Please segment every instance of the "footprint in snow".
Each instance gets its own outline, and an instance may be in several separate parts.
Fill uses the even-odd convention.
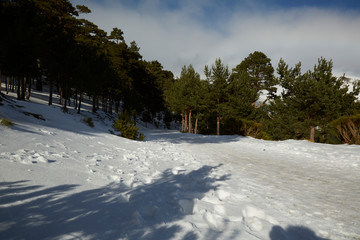
[[[55,136],[56,134],[56,133],[49,131],[43,128],[44,129],[38,129],[39,132],[44,134],[49,135]]]
[[[217,190],[215,194],[216,194],[217,198],[221,201],[223,201],[228,198],[231,194],[228,192],[224,190],[218,189],[220,190]]]
[[[211,229],[218,231],[222,231],[225,229],[226,225],[226,220],[222,217],[219,215],[215,213],[212,213],[207,211],[204,215],[203,217],[205,221]]]
[[[266,231],[271,229],[273,225],[277,225],[279,224],[275,219],[268,215],[262,210],[253,206],[249,205],[242,210],[243,220],[243,221],[248,228],[252,231],[259,232],[263,230],[265,227]]]

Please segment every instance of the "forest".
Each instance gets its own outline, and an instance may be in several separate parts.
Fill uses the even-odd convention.
[[[218,57],[211,66],[204,66],[204,80],[190,63],[184,66],[179,77],[164,68],[159,61],[145,61],[140,53],[140,48],[134,40],[127,45],[121,28],[114,28],[109,34],[93,23],[80,17],[92,11],[88,7],[81,5],[74,6],[67,0],[1,0],[0,11],[0,80],[5,87],[1,93],[16,92],[18,100],[30,100],[32,88],[42,91],[47,87],[49,95],[48,104],[53,104],[52,94],[56,91],[60,96],[60,102],[65,112],[70,106],[70,102],[74,102],[73,106],[79,114],[84,97],[91,97],[93,113],[99,110],[116,114],[127,111],[134,118],[138,118],[145,122],[153,122],[158,117],[169,126],[170,122],[177,121],[181,124],[181,131],[194,134],[239,135],[269,140],[304,139],[315,142],[337,144],[341,143],[360,144],[360,103],[358,99],[360,91],[360,85],[358,81],[351,80],[344,75],[339,77],[332,74],[333,61],[320,57],[312,70],[302,71],[300,62],[294,66],[290,66],[281,58],[275,70],[265,53],[257,51],[251,53],[232,69]]]

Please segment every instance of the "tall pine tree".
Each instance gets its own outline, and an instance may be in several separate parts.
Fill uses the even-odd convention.
[[[226,67],[219,57],[215,62],[210,69],[206,64],[204,71],[206,77],[210,84],[210,94],[212,95],[212,99],[215,103],[216,121],[217,130],[215,134],[220,135],[220,128],[221,120],[226,111],[226,106],[225,106],[227,99],[226,100],[227,95],[226,91],[230,74],[227,64]]]
[[[328,123],[342,115],[350,114],[354,108],[356,98],[359,93],[358,88],[353,91],[349,91],[349,85],[344,77],[335,77],[332,73],[333,62],[320,57],[317,65],[314,66],[314,70],[301,75],[301,63],[297,64],[294,68],[289,68],[287,64],[281,59],[279,63],[278,70],[280,84],[283,89],[281,96],[272,104],[272,111],[271,116],[275,122],[284,125],[284,129],[288,129],[286,135],[281,137],[292,138],[308,138],[314,142],[316,138],[315,133],[317,128],[320,130],[325,128]]]

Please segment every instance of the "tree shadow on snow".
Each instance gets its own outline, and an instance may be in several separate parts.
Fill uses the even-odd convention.
[[[212,171],[220,166],[206,166],[188,173],[181,173],[175,174],[170,170],[164,171],[160,177],[149,184],[144,184],[131,188],[121,183],[112,183],[104,187],[74,193],[70,191],[76,190],[77,185],[61,185],[54,187],[44,188],[40,186],[31,186],[25,181],[0,183],[0,239],[84,239],[117,239],[121,238],[133,240],[138,239],[170,239],[178,234],[183,234],[183,239],[198,239],[197,232],[191,230],[191,225],[185,229],[175,221],[183,219],[187,215],[191,215],[196,199],[201,199],[206,192],[217,189],[217,182],[226,180],[230,177],[226,175],[219,178],[214,178],[209,176]]]
[[[103,133],[105,129],[94,128],[81,121],[91,117],[96,125],[102,126],[104,121],[110,121],[110,115],[103,113],[94,113],[87,111],[81,111],[81,114],[77,114],[77,111],[72,107],[68,107],[67,113],[64,113],[62,106],[54,103],[52,106],[48,106],[41,103],[30,101],[32,100],[21,101],[23,100],[17,100],[15,96],[5,95],[2,97],[7,100],[6,107],[11,111],[16,113],[15,119],[11,118],[15,124],[12,128],[18,131],[40,134],[39,132],[30,130],[24,125],[31,123],[38,128],[55,128],[64,131],[75,132],[82,135],[93,136],[97,133]],[[37,96],[37,94],[33,93],[31,94]],[[36,99],[41,97],[32,97]],[[59,121],[60,118],[64,121]],[[85,107],[85,104],[81,105]],[[103,127],[106,129],[109,127]]]
[[[160,141],[169,142],[175,144],[189,143],[193,144],[218,143],[225,143],[236,142],[246,137],[235,135],[222,135],[218,136],[214,135],[206,135],[196,134],[182,133],[177,131],[155,130],[149,130],[145,132],[147,142],[148,141]]]
[[[308,228],[303,226],[289,226],[285,229],[279,226],[274,226],[271,231],[269,235],[271,240],[330,240],[316,236],[315,232]]]

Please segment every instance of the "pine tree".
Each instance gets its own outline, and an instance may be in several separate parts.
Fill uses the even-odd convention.
[[[192,123],[192,116],[193,112],[199,109],[200,105],[200,99],[201,95],[199,94],[200,88],[200,75],[196,72],[191,64],[188,66],[183,66],[180,76],[180,78],[175,81],[171,89],[169,96],[169,103],[172,110],[182,115],[182,132],[193,132]]]
[[[360,90],[349,91],[349,85],[344,77],[334,77],[332,73],[333,62],[320,57],[317,65],[314,66],[314,70],[301,75],[301,64],[299,63],[293,68],[289,68],[287,64],[282,60],[280,60],[278,69],[280,86],[283,88],[282,96],[274,101],[271,108],[272,110],[271,116],[275,122],[280,123],[283,128],[283,137],[298,138],[308,138],[312,141],[315,141],[315,129],[324,129],[328,123],[342,115],[350,114],[353,110],[356,98]]]
[[[227,106],[227,117],[230,118],[241,119],[248,118],[254,111],[252,105],[258,97],[258,93],[256,89],[252,88],[252,80],[250,76],[244,70],[239,72],[233,72],[229,80],[229,84],[227,87],[227,95],[228,93],[227,101],[228,99]]]
[[[251,80],[251,88],[252,88],[259,93],[265,90],[267,91],[267,97],[265,101],[260,105],[264,105],[266,101],[274,97],[276,90],[275,86],[276,84],[276,80],[274,76],[274,70],[271,64],[271,59],[267,57],[263,52],[255,51],[247,57],[238,65],[233,69],[233,74],[241,74],[243,75],[245,71],[249,76]],[[253,106],[256,106],[256,102],[258,98],[253,102]]]
[[[220,135],[220,128],[221,120],[226,111],[226,105],[225,107],[227,93],[226,92],[227,87],[230,74],[228,67],[223,64],[220,58],[219,58],[215,60],[215,63],[211,66],[210,70],[208,66],[205,66],[204,72],[207,78],[207,80],[210,84],[210,93],[214,102],[215,100],[216,123],[216,131],[217,135]]]

